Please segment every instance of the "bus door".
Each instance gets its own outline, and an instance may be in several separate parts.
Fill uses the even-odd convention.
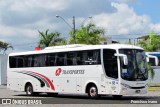
[[[116,50],[112,49],[104,49],[103,52],[103,63],[105,75],[106,79],[105,78],[106,82],[105,80],[106,93],[113,94],[117,94],[118,92],[119,87],[118,86],[118,62],[117,64],[118,60],[117,56],[115,56]]]

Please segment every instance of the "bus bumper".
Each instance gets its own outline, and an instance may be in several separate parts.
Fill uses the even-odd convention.
[[[142,94],[147,94],[148,90],[148,87],[147,87],[140,89],[136,89],[126,88],[122,88],[121,93],[120,91],[120,95],[129,95]]]

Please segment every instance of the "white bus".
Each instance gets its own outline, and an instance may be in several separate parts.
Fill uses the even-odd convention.
[[[143,49],[139,47],[135,46],[119,44],[103,45],[83,45],[77,44],[75,45],[58,46],[52,47],[48,47],[43,50],[39,51],[35,51],[15,53],[11,53],[8,58],[7,83],[7,87],[11,90],[21,91],[25,91],[27,95],[36,95],[42,92],[46,92],[48,94],[57,95],[57,93],[71,93],[84,94],[84,93],[88,94],[90,98],[96,98],[100,95],[112,95],[115,97],[121,97],[122,95],[126,95],[143,94],[147,93],[148,87],[148,67],[145,53]]]

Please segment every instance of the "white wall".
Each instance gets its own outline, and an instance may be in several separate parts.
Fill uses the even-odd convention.
[[[7,61],[8,55],[0,55],[0,85],[5,84],[7,84]]]

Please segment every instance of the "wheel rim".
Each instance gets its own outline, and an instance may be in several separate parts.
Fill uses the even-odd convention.
[[[26,91],[27,95],[31,95],[32,93],[32,87],[30,86],[28,86]]]
[[[94,97],[95,95],[96,97],[97,91],[95,87],[91,87],[90,90],[90,96]]]

